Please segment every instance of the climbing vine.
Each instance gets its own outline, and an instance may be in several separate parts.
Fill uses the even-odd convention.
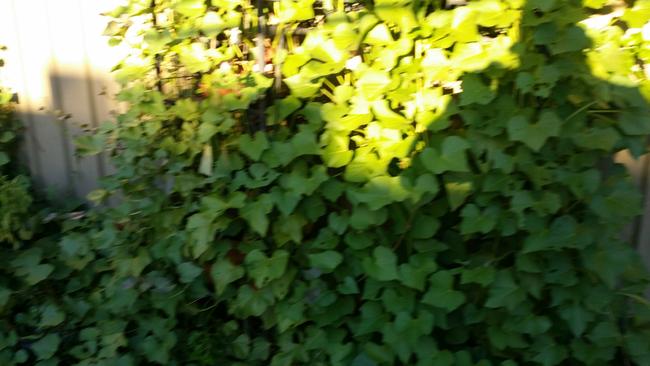
[[[114,69],[122,88],[116,98],[127,105],[126,111],[78,142],[80,154],[109,153],[116,171],[88,198],[100,204],[83,217],[66,220],[62,239],[26,242],[19,253],[0,266],[11,275],[0,286],[0,359],[5,364],[162,365],[561,365],[649,364],[650,309],[643,295],[649,278],[632,247],[621,239],[620,231],[640,210],[640,198],[624,168],[611,162],[612,153],[628,148],[636,157],[645,152],[650,125],[648,63],[650,55],[650,2],[521,0],[434,1],[397,0],[355,1],[132,0],[111,12],[106,34],[114,44],[128,44],[133,52]]]

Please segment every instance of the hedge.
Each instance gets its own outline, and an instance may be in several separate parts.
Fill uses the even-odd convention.
[[[117,97],[127,110],[77,142],[81,154],[109,153],[116,172],[88,197],[97,204],[82,217],[66,215],[60,227],[0,248],[0,364],[75,365],[434,365],[650,365],[650,306],[643,297],[649,277],[633,248],[620,237],[621,229],[640,212],[640,198],[624,168],[611,162],[614,153],[628,148],[636,157],[645,152],[650,126],[650,84],[645,74],[650,56],[650,1],[503,0],[455,1],[403,0],[352,1],[132,0],[111,12],[106,34],[113,44],[128,44],[133,52],[114,69],[122,88]]]

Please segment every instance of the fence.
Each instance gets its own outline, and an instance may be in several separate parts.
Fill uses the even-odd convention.
[[[113,0],[4,0],[0,3],[0,43],[8,48],[4,55],[6,66],[1,69],[0,82],[10,87],[17,94],[19,115],[27,128],[23,154],[38,187],[48,187],[55,195],[82,197],[96,186],[98,178],[106,173],[107,165],[104,158],[77,159],[74,155],[72,140],[87,125],[93,127],[110,117],[110,110],[116,107],[109,97],[116,91],[116,86],[112,81],[109,70],[121,57],[123,50],[109,47],[102,35],[107,20],[99,14],[116,6],[120,1]]]
[[[0,75],[0,82],[12,88],[18,95],[20,116],[27,126],[27,134],[23,154],[38,186],[53,190],[56,195],[82,197],[96,186],[98,178],[107,173],[109,167],[104,157],[79,159],[74,155],[72,139],[86,125],[93,127],[110,117],[110,110],[118,107],[110,99],[117,87],[112,81],[109,70],[128,50],[109,47],[105,38],[101,36],[107,20],[100,13],[114,8],[121,0],[1,0],[0,5],[0,43],[8,47],[6,66]],[[644,194],[645,214],[629,227],[625,234],[639,249],[645,261],[650,267],[650,194]],[[626,152],[616,155],[616,160],[626,165],[643,193],[650,193],[650,160],[647,156],[635,161]]]

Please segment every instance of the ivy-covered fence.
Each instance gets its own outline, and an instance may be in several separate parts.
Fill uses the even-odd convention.
[[[59,215],[60,231],[49,228],[0,248],[0,360],[2,364],[162,365],[645,365],[650,363],[650,306],[642,296],[649,279],[634,250],[619,238],[622,229],[640,210],[640,199],[625,169],[611,163],[611,154],[624,149],[642,155],[650,128],[648,104],[650,85],[643,66],[648,63],[650,2],[528,0],[323,2],[286,0],[253,3],[237,0],[131,0],[111,13],[107,33],[114,44],[129,44],[133,53],[114,69],[126,111],[78,141],[80,154],[110,153],[116,170],[90,198],[99,203],[118,195],[114,205],[99,205],[80,215]]]
[[[100,122],[110,118],[110,110],[120,107],[112,100],[117,88],[109,71],[122,57],[124,50],[118,47],[110,47],[101,35],[109,21],[99,13],[115,7],[121,0],[62,0],[58,1],[40,0],[0,0],[0,44],[8,48],[0,54],[5,61],[5,67],[0,68],[0,84],[11,89],[17,96],[16,113],[26,129],[21,144],[21,159],[30,172],[35,186],[59,200],[81,199],[90,191],[98,187],[98,179],[110,171],[110,165],[104,159],[97,156],[81,159],[75,156],[73,138],[80,133],[84,125],[94,127]]]

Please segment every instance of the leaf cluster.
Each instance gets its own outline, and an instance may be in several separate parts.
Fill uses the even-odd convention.
[[[633,249],[619,237],[623,226],[639,213],[639,198],[625,169],[611,162],[612,154],[625,148],[641,155],[650,127],[647,99],[650,85],[643,72],[650,44],[644,25],[650,17],[648,0],[612,13],[617,4],[604,0],[479,0],[452,7],[452,2],[399,0],[344,2],[297,0],[264,1],[262,10],[248,0],[130,0],[113,12],[106,33],[113,43],[131,45],[133,53],[114,69],[126,111],[79,142],[82,153],[110,152],[116,170],[90,198],[100,203],[81,220],[67,220],[61,236],[28,242],[0,265],[9,274],[0,283],[0,364],[141,365],[502,365],[606,365],[622,363],[650,364],[650,308],[642,296],[649,278]],[[263,43],[266,53],[254,52]]]

